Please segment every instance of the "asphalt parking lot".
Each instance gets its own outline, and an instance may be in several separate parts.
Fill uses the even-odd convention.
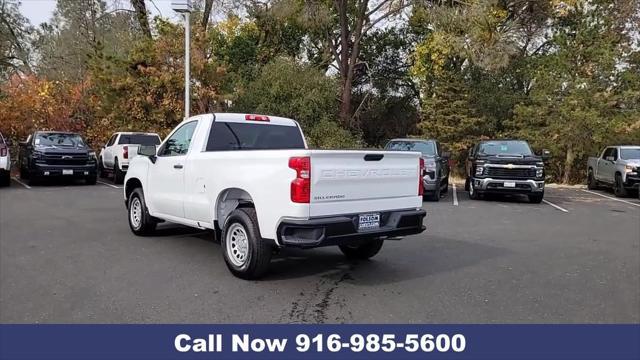
[[[529,204],[525,198],[498,198],[475,202],[459,187],[438,202],[425,202],[427,232],[398,241],[388,241],[379,255],[370,261],[348,262],[336,248],[283,251],[273,259],[270,274],[261,281],[243,281],[232,276],[225,266],[219,246],[210,233],[163,224],[156,237],[135,237],[128,228],[121,188],[105,181],[93,186],[58,183],[28,188],[14,180],[10,188],[0,188],[0,323],[10,323],[404,323],[640,323],[640,201],[631,197],[619,202],[606,191],[590,192],[574,188],[548,188],[544,204]]]

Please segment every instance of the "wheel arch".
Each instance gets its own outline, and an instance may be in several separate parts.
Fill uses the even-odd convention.
[[[231,212],[238,208],[245,207],[250,207],[255,208],[255,204],[253,199],[249,193],[245,190],[240,188],[228,188],[219,193],[215,203],[215,207],[212,214],[218,229],[222,229],[224,223]]]
[[[131,194],[136,188],[140,188],[144,190],[142,183],[138,178],[133,177],[128,179],[125,185],[125,196],[127,200],[127,205],[128,203],[128,199]]]

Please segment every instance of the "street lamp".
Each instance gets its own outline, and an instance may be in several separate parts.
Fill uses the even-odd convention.
[[[185,119],[190,116],[190,14],[192,10],[192,5],[191,0],[174,0],[171,4],[173,11],[184,14],[185,26],[185,57],[184,61],[185,67],[185,97],[184,101],[185,109]]]

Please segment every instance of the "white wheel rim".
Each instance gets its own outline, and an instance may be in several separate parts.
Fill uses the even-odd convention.
[[[229,228],[226,233],[225,241],[226,245],[226,251],[229,259],[234,266],[243,266],[247,260],[249,251],[249,243],[247,233],[244,227],[238,223],[233,223]]]
[[[142,206],[139,198],[135,197],[131,202],[130,207],[130,219],[132,224],[135,229],[137,229],[140,227],[142,219]]]

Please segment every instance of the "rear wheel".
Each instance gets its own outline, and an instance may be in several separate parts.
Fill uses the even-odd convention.
[[[374,256],[381,250],[384,240],[379,238],[375,238],[360,244],[340,245],[339,248],[347,258],[352,259],[368,259]]]
[[[0,186],[10,186],[10,172],[8,171],[0,171]]]
[[[150,215],[146,206],[142,188],[136,188],[131,193],[128,200],[129,222],[130,227],[133,233],[139,236],[150,235],[155,230],[157,223]]]
[[[221,238],[221,242],[224,258],[228,268],[236,276],[243,279],[255,279],[261,277],[267,272],[270,262],[273,250],[272,246],[261,237],[257,219],[256,213],[254,208],[240,208],[233,211],[228,217],[225,222]]]
[[[588,170],[588,189],[592,190],[596,190],[598,187],[597,182],[594,176],[593,171],[590,167]]]
[[[114,178],[114,183],[117,184],[122,184],[124,180],[125,174],[125,173],[120,170],[120,166],[119,165],[118,160],[116,157],[114,164],[113,174]]]
[[[614,193],[617,197],[626,197],[628,194],[627,190],[624,188],[624,184],[623,184],[621,175],[620,174],[616,174],[615,176]]]

